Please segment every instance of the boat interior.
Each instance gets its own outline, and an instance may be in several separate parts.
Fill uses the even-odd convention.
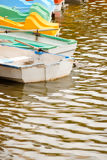
[[[51,55],[47,53],[37,54],[38,53],[32,50],[23,49],[14,47],[4,46],[0,45],[0,65],[5,65],[13,67],[15,67],[15,66],[20,68],[21,67],[27,67],[35,65],[41,65],[39,64],[46,65],[51,65],[59,62],[60,60],[61,62],[62,57],[55,55]]]

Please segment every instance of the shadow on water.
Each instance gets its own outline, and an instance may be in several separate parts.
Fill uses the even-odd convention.
[[[75,4],[78,5],[82,4],[89,1],[87,0],[66,0],[65,3],[70,3],[68,4],[75,5]]]
[[[26,99],[28,99],[27,95],[31,94],[46,95],[50,94],[51,93],[55,93],[61,90],[65,89],[72,88],[75,82],[73,81],[72,77],[73,73],[70,74],[70,75],[63,78],[52,81],[46,82],[32,83],[24,84],[15,82],[2,79],[0,79],[0,90],[1,94],[3,91],[3,94],[8,95],[12,97],[15,97],[20,99],[24,97],[26,97]]]

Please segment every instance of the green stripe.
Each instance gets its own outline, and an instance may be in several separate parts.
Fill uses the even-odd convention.
[[[69,44],[73,44],[77,43],[77,41],[73,39],[66,39],[61,37],[57,37],[44,34],[40,34],[42,38],[43,37],[44,37],[56,40],[60,41],[65,42],[69,45]],[[20,30],[18,29],[12,28],[10,27],[0,26],[0,28],[6,29],[9,30],[7,29],[12,30]],[[31,34],[33,32],[27,32],[25,33]]]

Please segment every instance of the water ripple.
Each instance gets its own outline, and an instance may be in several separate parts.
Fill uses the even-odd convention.
[[[86,3],[83,5],[70,5],[64,10],[63,15],[56,20],[60,23],[61,28],[59,36],[70,39],[76,39],[78,42],[78,46],[75,53],[75,57],[78,62],[77,68],[74,68],[70,76],[51,82],[45,83],[19,84],[7,81],[0,80],[0,158],[4,160],[39,160],[37,159],[44,160],[94,160],[94,159],[101,160],[107,160],[107,72],[107,67],[106,63],[107,59],[107,49],[106,14],[105,10],[106,4],[103,0],[99,1],[93,1]]]

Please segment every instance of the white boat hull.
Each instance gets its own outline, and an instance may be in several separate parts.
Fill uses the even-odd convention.
[[[63,61],[59,64],[55,64],[50,67],[48,66],[42,66],[44,65],[39,66],[39,65],[31,67],[19,68],[14,68],[7,66],[0,66],[0,77],[11,80],[24,83],[38,82],[45,81],[51,81],[56,79],[61,78],[65,76],[69,75],[72,69],[72,64],[74,63],[70,62]]]
[[[8,79],[19,82],[26,83],[36,82],[47,81],[55,80],[56,79],[69,75],[72,70],[73,62],[73,60],[64,58],[59,56],[46,54],[38,55],[34,54],[33,51],[30,51],[12,47],[4,46],[0,46],[0,77]],[[32,63],[30,64],[28,64],[28,61],[31,60],[32,58]],[[25,64],[24,58],[25,56],[26,62],[27,64]],[[4,62],[4,60],[6,56],[6,60]],[[7,58],[9,60],[6,62]]]

